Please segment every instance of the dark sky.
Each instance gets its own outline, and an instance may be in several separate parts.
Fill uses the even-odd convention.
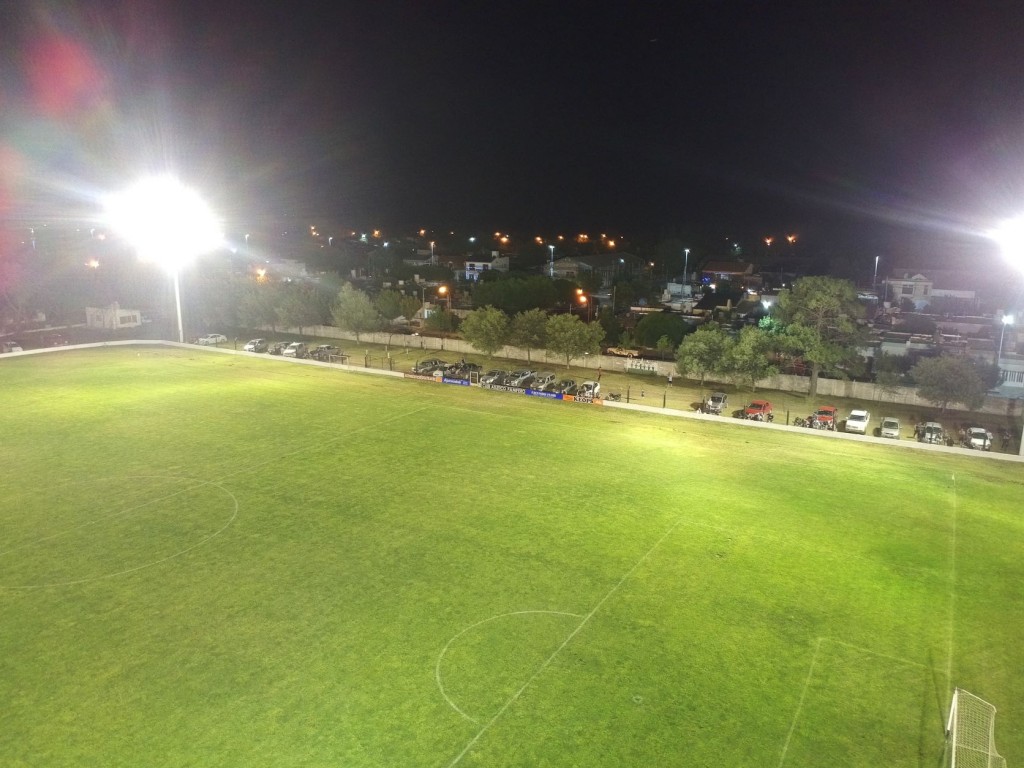
[[[280,213],[322,217],[363,226],[503,229],[544,233],[606,230],[631,235],[703,235],[709,241],[798,232],[804,240],[848,250],[857,259],[923,254],[940,259],[972,258],[991,249],[976,234],[1024,208],[1024,9],[1019,2],[500,3],[384,2],[106,2],[68,11],[69,3],[15,3],[4,15],[4,127],[8,148],[57,188],[103,186],[143,167],[171,163],[205,189],[233,220]],[[85,85],[68,85],[73,108],[39,108],[41,42],[50,36],[82,48]],[[7,193],[9,211],[26,195],[24,184]]]

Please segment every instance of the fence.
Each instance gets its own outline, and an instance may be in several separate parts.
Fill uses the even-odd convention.
[[[360,365],[364,357],[378,360],[376,367],[387,367],[388,355],[395,358],[400,352],[404,357],[415,352],[438,351],[461,355],[480,353],[467,342],[457,338],[446,338],[395,333],[378,332],[360,334],[360,343],[385,346],[385,354],[349,348],[350,364]],[[915,389],[910,387],[885,387],[868,382],[818,378],[818,399],[847,398],[933,409],[935,405],[918,396]],[[669,373],[677,375],[672,361],[657,361],[602,355],[587,355],[571,360],[571,364],[586,368],[602,369],[606,372],[619,371],[667,377]],[[526,360],[551,367],[565,365],[565,359],[542,350],[529,351],[506,345],[496,353],[497,357],[520,361]],[[778,374],[758,381],[758,389],[805,393],[809,390],[810,377]],[[1020,417],[1023,405],[1017,398],[987,397],[982,407],[976,412],[1013,417]],[[355,342],[355,334],[330,326],[315,326],[303,329],[307,335]],[[280,329],[296,335],[299,329]]]

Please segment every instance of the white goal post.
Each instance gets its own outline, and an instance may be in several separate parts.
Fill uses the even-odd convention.
[[[1006,762],[996,751],[994,738],[996,709],[993,705],[966,691],[958,688],[954,690],[947,727],[947,736],[950,757],[949,768],[1006,768]]]

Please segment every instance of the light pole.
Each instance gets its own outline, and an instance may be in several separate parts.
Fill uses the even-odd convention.
[[[873,285],[872,289],[874,293],[877,289],[877,276],[879,261],[880,256],[876,255],[874,262]]]
[[[1004,314],[1002,318],[1002,327],[997,355],[996,364],[1001,369],[1001,364],[1004,338],[1007,326],[1014,324],[1014,316]]]
[[[1005,222],[994,232],[990,233],[990,237],[998,243],[1006,259],[1015,267],[1019,269],[1024,265],[1024,216]],[[1019,455],[1024,456],[1024,429],[1022,429],[1019,451]],[[1007,315],[1003,317],[1003,334],[1006,326],[1012,323],[1012,317],[1007,323]],[[1000,348],[997,354],[1001,357],[1003,336],[1001,333]]]
[[[112,227],[133,245],[142,259],[156,262],[171,272],[173,277],[179,342],[184,342],[179,273],[183,265],[200,254],[214,250],[224,244],[224,238],[220,222],[196,192],[170,176],[158,176],[142,180],[124,192],[110,196],[105,200],[106,217]]]
[[[549,250],[550,254],[550,272],[549,277],[553,279],[554,275],[554,253],[555,245],[548,245]]]
[[[435,242],[430,240],[431,260],[431,265],[436,265],[435,248]]]
[[[688,259],[690,251],[690,248],[684,248],[684,285],[689,285],[688,266]]]
[[[441,285],[438,289],[438,294],[446,299],[447,306],[447,310],[450,314],[451,310],[451,294],[450,290],[447,285]]]

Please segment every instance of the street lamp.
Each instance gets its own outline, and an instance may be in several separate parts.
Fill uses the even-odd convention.
[[[587,296],[582,294],[582,289],[577,289],[578,293],[577,299],[581,309],[581,313],[583,307],[587,307],[587,320],[589,323],[591,319],[590,310],[590,304]]]
[[[877,289],[877,275],[880,256],[876,255],[874,262],[873,285],[872,289],[874,293]]]
[[[430,240],[431,260],[431,265],[436,264],[435,258],[435,242]]]
[[[451,310],[451,293],[449,288],[445,285],[440,285],[437,290],[438,294],[446,299],[447,306],[447,310],[450,314]]]
[[[108,197],[105,202],[106,219],[138,252],[142,259],[155,262],[172,272],[174,286],[179,342],[184,342],[179,275],[182,266],[199,255],[223,246],[224,238],[220,222],[198,194],[173,177],[164,175],[144,179],[123,192]]]
[[[687,285],[689,284],[688,269],[688,259],[690,251],[690,248],[684,248],[684,284]]]
[[[550,254],[550,276],[553,280],[554,274],[554,253],[555,245],[548,245],[549,250]]]

